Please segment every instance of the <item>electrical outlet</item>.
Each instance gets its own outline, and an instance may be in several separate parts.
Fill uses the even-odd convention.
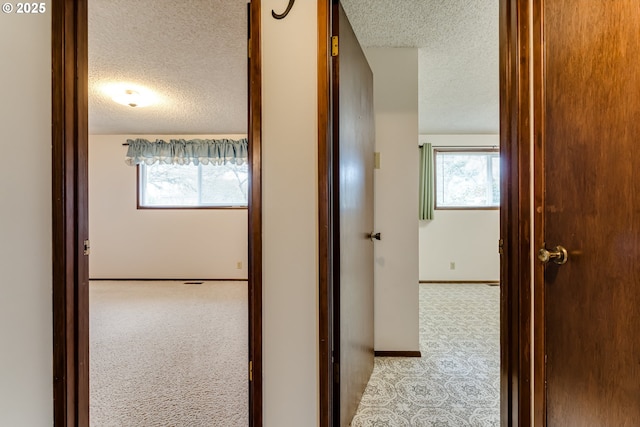
[[[453,262],[450,262],[450,270],[455,270],[456,266],[455,267],[455,262],[451,261]]]
[[[242,262],[240,261],[238,261],[236,267],[238,269],[242,269]]]

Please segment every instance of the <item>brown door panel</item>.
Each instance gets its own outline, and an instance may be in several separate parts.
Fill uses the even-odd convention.
[[[339,426],[348,426],[355,413],[373,368],[374,353],[373,340],[373,243],[368,236],[373,230],[373,157],[374,145],[373,76],[367,61],[341,5],[335,4],[333,20],[334,34],[339,35],[339,54],[334,59],[334,187],[335,249],[334,258],[335,268],[334,281],[336,315],[334,337],[336,345],[334,355],[339,365],[339,396],[335,403],[339,406]]]
[[[640,2],[633,0],[545,0],[543,8],[543,88],[544,195],[544,236],[548,249],[562,244],[569,252],[568,263],[559,266],[549,262],[545,269],[545,325],[547,426],[636,426],[640,420],[640,228],[640,151],[637,146],[640,136]]]

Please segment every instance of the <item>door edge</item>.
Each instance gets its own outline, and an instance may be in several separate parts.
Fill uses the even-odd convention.
[[[332,66],[330,43],[332,32],[332,0],[318,0],[318,165],[318,210],[319,262],[319,380],[319,427],[333,427],[335,414],[340,412],[336,406],[336,393],[333,362],[334,326],[334,273],[333,250],[335,243],[333,201],[333,111]]]
[[[248,385],[249,399],[249,427],[262,427],[263,421],[263,300],[262,273],[263,269],[262,242],[262,108],[261,11],[261,0],[248,0],[250,13],[249,60],[248,58],[249,70],[248,74],[249,84],[248,134],[249,140],[249,164],[251,168],[250,191],[250,198],[248,210],[248,249],[249,253],[248,274],[248,282],[249,360],[250,368]]]

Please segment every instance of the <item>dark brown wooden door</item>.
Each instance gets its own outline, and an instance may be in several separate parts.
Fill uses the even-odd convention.
[[[339,53],[333,62],[334,154],[334,243],[334,317],[334,360],[338,365],[339,384],[335,386],[334,403],[340,410],[335,410],[334,426],[348,426],[357,408],[373,368],[374,353],[373,344],[373,243],[368,235],[373,231],[373,160],[374,138],[373,97],[373,76],[371,70],[341,5],[334,6],[333,32],[339,36]]]
[[[548,427],[619,427],[640,425],[640,0],[545,0],[543,4],[543,124],[542,139],[544,151],[544,238],[549,249],[561,244],[570,252],[566,265],[546,264],[544,276],[546,375],[546,418]]]

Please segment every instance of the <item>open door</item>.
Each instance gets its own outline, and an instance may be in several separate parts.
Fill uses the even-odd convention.
[[[333,3],[332,32],[334,38],[332,78],[333,90],[333,198],[334,244],[333,248],[334,330],[334,413],[333,426],[348,426],[355,413],[372,371],[374,359],[373,302],[374,289],[373,240],[369,237],[373,231],[373,158],[374,144],[373,77],[371,70],[342,7],[337,1]]]
[[[539,417],[535,425],[562,426],[637,426],[640,419],[640,220],[640,152],[637,147],[640,136],[640,67],[640,3],[635,0],[604,1],[546,0],[534,3],[538,50],[534,59],[537,71],[534,97],[536,142],[536,242],[539,260],[535,273],[537,290],[536,353],[544,352],[544,361],[537,366],[536,381],[541,388],[536,404]]]

